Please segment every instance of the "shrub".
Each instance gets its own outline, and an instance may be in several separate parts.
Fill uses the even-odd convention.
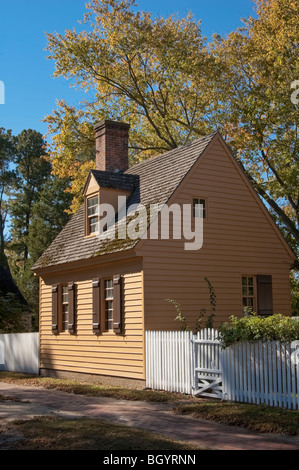
[[[277,314],[267,317],[261,317],[254,314],[239,318],[235,316],[231,316],[228,322],[223,323],[219,328],[219,340],[223,348],[225,348],[237,342],[247,341],[250,342],[262,340],[263,341],[268,341],[291,342],[295,340],[299,340],[299,320],[279,314]]]

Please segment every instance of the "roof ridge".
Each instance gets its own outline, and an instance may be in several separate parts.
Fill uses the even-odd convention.
[[[182,148],[186,148],[192,146],[194,146],[200,142],[204,142],[206,138],[208,142],[219,132],[218,128],[217,130],[204,136],[198,138],[184,144],[182,144],[175,148],[169,150],[163,153],[156,155],[145,160],[137,163],[134,165],[128,168],[123,174],[130,174],[130,170],[135,169],[135,168],[149,163],[155,160],[160,157],[164,157],[174,152],[180,151]]]

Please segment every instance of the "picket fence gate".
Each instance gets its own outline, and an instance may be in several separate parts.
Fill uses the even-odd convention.
[[[218,335],[217,330],[211,328],[207,328],[200,331],[192,337],[191,342],[193,346],[192,351],[192,360],[193,380],[192,393],[196,396],[204,396],[216,398],[222,398],[222,381],[221,358],[221,350],[220,343],[217,338]]]
[[[146,331],[146,386],[150,388],[183,393],[187,394],[215,396],[219,398],[221,393],[220,347],[218,340],[216,339],[217,331],[212,329],[200,330],[195,336],[192,332],[186,331]]]
[[[217,339],[218,330],[206,329],[195,335],[191,332],[171,331],[146,331],[146,386],[153,389],[192,394],[196,396],[206,396],[226,400],[282,407],[292,409],[299,409],[299,340],[289,344],[274,341],[270,342],[238,343],[223,349]]]

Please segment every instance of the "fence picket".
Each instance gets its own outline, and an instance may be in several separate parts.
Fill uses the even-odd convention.
[[[270,342],[240,343],[222,350],[217,339],[217,331],[212,329],[205,329],[194,335],[190,332],[160,332],[150,331],[146,332],[146,385],[151,388],[198,395],[202,394],[234,401],[240,401],[257,404],[262,403],[272,406],[276,406],[299,409],[299,365],[296,361],[292,361],[290,345],[274,341]]]

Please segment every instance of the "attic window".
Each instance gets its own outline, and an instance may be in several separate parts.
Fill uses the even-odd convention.
[[[193,217],[196,218],[200,217],[201,213],[201,210],[199,209],[202,209],[202,218],[206,219],[206,200],[202,198],[193,198]]]
[[[93,234],[99,231],[99,203],[98,196],[94,196],[87,199],[87,216],[88,234]]]

